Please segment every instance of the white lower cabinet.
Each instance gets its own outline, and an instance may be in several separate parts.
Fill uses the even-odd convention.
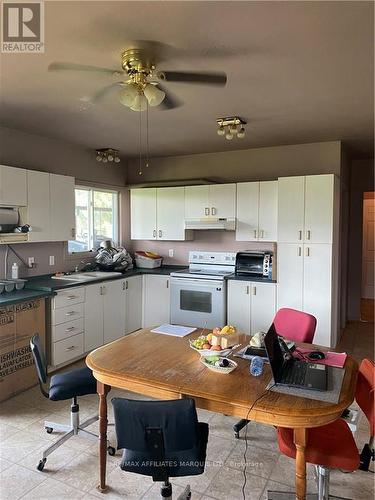
[[[126,305],[125,328],[125,333],[127,334],[135,331],[142,328],[142,296],[143,286],[142,288],[143,281],[142,276],[133,276],[125,280],[126,296]]]
[[[125,279],[102,284],[103,296],[103,343],[106,344],[115,340],[125,335],[126,294],[126,286]]]
[[[314,338],[314,343],[327,346],[335,345],[336,318],[335,314],[332,266],[332,245],[328,244],[278,244],[278,308],[289,307],[307,312],[315,316],[318,321]]]
[[[85,352],[88,352],[102,345],[103,345],[103,306],[102,283],[97,284],[93,284],[86,286],[86,296],[84,320],[85,324]]]
[[[259,331],[267,331],[273,320],[276,310],[276,284],[272,283],[252,282],[244,280],[228,280],[227,311],[228,324],[232,324],[241,332],[253,335]]]
[[[143,281],[144,290],[143,297],[143,327],[146,328],[155,326],[170,322],[170,279],[169,275],[143,275]]]

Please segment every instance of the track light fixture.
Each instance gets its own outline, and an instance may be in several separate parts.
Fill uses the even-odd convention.
[[[96,150],[96,161],[106,163],[110,162],[119,163],[121,160],[119,156],[119,151],[115,149],[109,148],[104,148]]]
[[[241,139],[245,137],[245,130],[244,125],[246,125],[246,121],[237,116],[232,117],[217,118],[217,134],[220,136],[225,136],[226,140],[231,140],[236,137]]]

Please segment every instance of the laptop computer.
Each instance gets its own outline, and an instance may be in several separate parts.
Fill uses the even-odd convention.
[[[271,368],[275,384],[293,387],[323,391],[327,390],[327,366],[311,362],[312,363],[298,360],[292,356],[286,345],[281,348],[278,335],[273,323],[267,333],[264,339],[264,343]]]

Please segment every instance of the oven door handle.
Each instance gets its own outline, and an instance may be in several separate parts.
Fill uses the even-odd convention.
[[[189,286],[194,286],[198,285],[203,286],[222,287],[224,283],[224,281],[220,280],[198,279],[190,278],[176,278],[172,277],[171,280],[171,286],[176,285],[180,286],[183,285]]]

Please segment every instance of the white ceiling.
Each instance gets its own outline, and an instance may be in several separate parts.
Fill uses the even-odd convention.
[[[124,156],[135,156],[138,150],[138,114],[119,104],[116,95],[109,96],[102,102],[83,110],[82,97],[94,95],[101,88],[117,80],[111,75],[70,72],[46,72],[51,61],[63,61],[116,68],[120,68],[120,52],[134,40],[153,40],[174,47],[157,68],[161,70],[211,70],[227,71],[228,86],[216,88],[178,83],[164,84],[185,103],[175,110],[163,111],[155,108],[150,111],[150,147],[152,155],[162,156],[340,139],[346,142],[357,155],[367,156],[373,153],[373,2],[245,2],[224,1],[180,2],[158,1],[149,2],[103,1],[45,2],[46,54],[1,54],[1,123],[9,127],[77,143],[90,148],[117,147]],[[216,135],[216,117],[238,114],[248,121],[246,139],[228,141]]]

